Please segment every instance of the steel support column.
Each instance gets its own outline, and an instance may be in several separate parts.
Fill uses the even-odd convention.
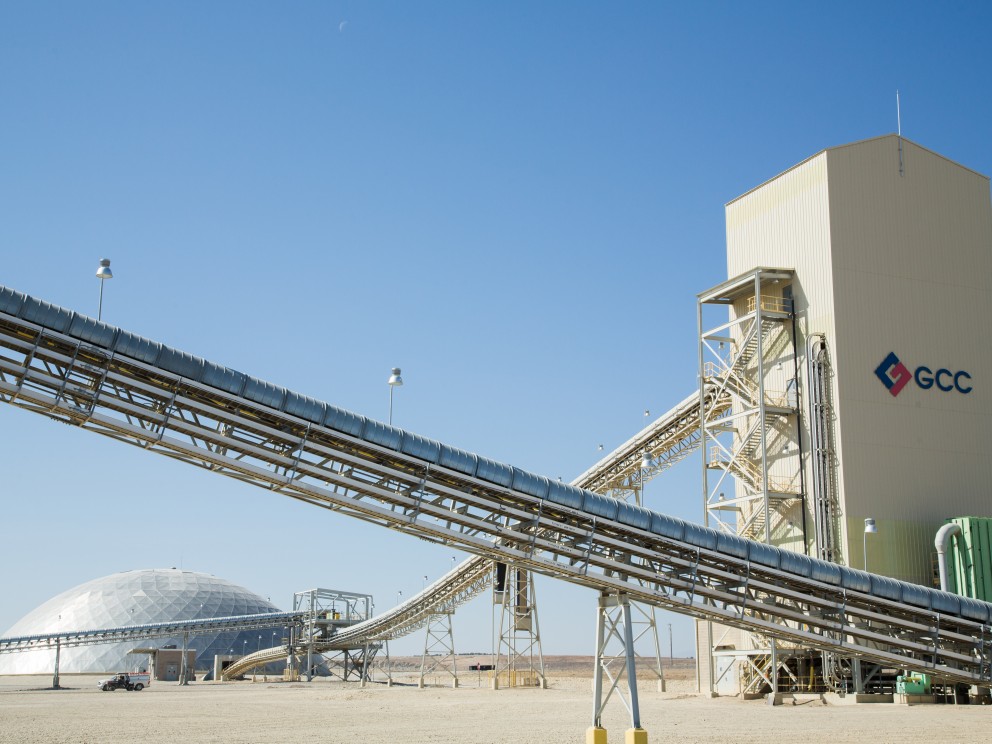
[[[188,652],[189,632],[185,631],[183,634],[182,649],[182,654],[180,662],[180,684],[184,686],[188,685],[189,681],[188,659],[187,661]]]
[[[451,675],[452,681],[451,686],[456,689],[459,685],[457,666],[457,659],[454,646],[452,617],[454,613],[453,608],[447,608],[431,614],[427,622],[418,687],[424,688],[426,684],[426,675],[438,671]]]
[[[614,595],[603,593],[599,599],[597,609],[596,636],[596,654],[594,676],[593,727],[602,728],[602,713],[611,696],[616,692],[630,715],[632,728],[640,728],[640,720],[630,606],[628,595]],[[619,685],[626,676],[628,695],[625,697]],[[603,675],[609,680],[609,685],[604,694]],[[622,673],[612,667],[623,664]],[[611,642],[615,642],[615,652],[610,652]]]

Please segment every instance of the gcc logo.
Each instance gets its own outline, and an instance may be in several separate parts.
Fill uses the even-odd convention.
[[[969,385],[964,384],[961,380],[972,380],[971,375],[964,371],[953,372],[942,368],[934,372],[929,367],[919,366],[912,374],[893,352],[890,352],[875,370],[876,375],[893,397],[897,396],[909,382],[913,378],[921,389],[928,390],[935,386],[940,390],[946,392],[956,389],[959,393],[966,394],[971,392],[973,388]]]
[[[894,353],[890,352],[888,355],[876,369],[875,374],[888,389],[892,396],[897,396],[909,381],[911,377],[911,374]]]

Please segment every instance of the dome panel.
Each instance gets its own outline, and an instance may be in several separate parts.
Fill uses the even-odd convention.
[[[274,604],[244,588],[207,574],[175,569],[149,569],[123,572],[84,583],[54,597],[27,614],[5,633],[4,637],[37,635],[55,631],[72,631],[281,611]],[[182,637],[132,641],[66,648],[61,651],[60,671],[64,673],[100,673],[131,669],[146,662],[145,657],[127,654],[134,647],[182,645]],[[196,669],[211,668],[214,654],[240,653],[245,650],[254,651],[259,644],[258,635],[262,635],[262,647],[273,645],[272,631],[215,632],[190,637],[189,647],[197,652]],[[25,652],[0,654],[0,674],[48,674],[54,669],[54,650],[39,649]],[[279,631],[273,641],[278,642],[284,633]]]

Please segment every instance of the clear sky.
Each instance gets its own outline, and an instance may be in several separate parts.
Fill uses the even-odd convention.
[[[395,393],[394,422],[404,428],[537,472],[570,481],[607,451],[696,388],[695,294],[726,279],[723,204],[823,148],[896,131],[895,90],[901,90],[904,136],[984,174],[992,173],[990,90],[992,7],[985,3],[341,2],[8,2],[0,4],[0,284],[94,316],[98,309],[97,259],[110,257],[115,278],[105,285],[105,321],[376,419],[387,418],[389,368],[400,365],[406,385]],[[2,515],[0,633],[45,600],[72,586],[119,570],[174,566],[223,576],[289,608],[293,592],[319,586],[372,593],[381,610],[449,569],[453,552],[304,505],[5,405],[0,410]],[[543,578],[537,584],[545,653],[593,653],[595,594]],[[700,461],[693,457],[648,485],[649,507],[701,521]],[[489,602],[480,598],[455,617],[456,650],[490,649]],[[659,622],[672,622],[676,655],[692,653],[692,623],[663,612]],[[422,651],[422,632],[394,644],[394,653]]]

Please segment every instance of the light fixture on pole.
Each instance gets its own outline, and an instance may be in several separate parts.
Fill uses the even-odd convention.
[[[636,504],[643,507],[644,501],[644,491],[646,480],[647,472],[654,464],[653,459],[649,450],[645,448],[642,453],[640,463],[639,480],[640,478],[639,489],[635,494]]]
[[[401,375],[401,369],[397,367],[391,369],[392,373],[388,380],[389,390],[390,388],[389,409],[389,417],[388,422],[392,426],[393,395],[394,388],[404,385]]]
[[[98,311],[98,321],[102,319],[102,309],[103,289],[105,280],[113,278],[113,274],[110,268],[110,259],[101,258],[99,262],[99,266],[96,272],[97,278],[100,279],[100,293]]]
[[[864,570],[868,571],[867,552],[867,534],[876,534],[878,530],[877,529],[874,518],[865,518],[864,537]]]

